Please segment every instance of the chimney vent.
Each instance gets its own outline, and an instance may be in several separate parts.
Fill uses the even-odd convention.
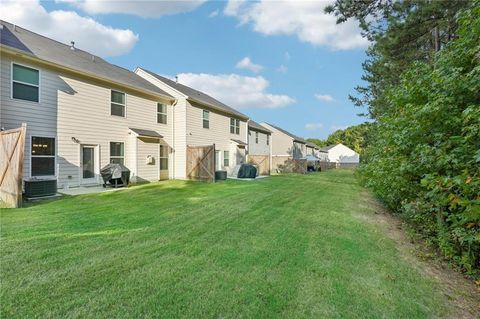
[[[71,47],[70,45],[71,50],[75,50],[75,42],[73,41],[69,42],[71,43]]]
[[[175,76],[175,82],[178,83],[178,76],[179,75]]]

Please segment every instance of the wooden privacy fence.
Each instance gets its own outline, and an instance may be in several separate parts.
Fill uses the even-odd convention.
[[[268,155],[248,155],[248,161],[249,163],[257,166],[259,170],[259,174],[262,175],[270,175],[270,156]]]
[[[337,164],[336,162],[332,162],[320,161],[319,166],[319,170],[322,171],[327,171],[325,170],[333,169],[337,168]]]
[[[307,160],[301,159],[294,159],[290,157],[280,156],[273,156],[272,158],[273,166],[277,172],[282,173],[298,173],[302,174],[307,172]]]
[[[215,145],[211,145],[207,146],[187,146],[187,177],[188,179],[204,181],[213,182],[215,181]]]
[[[24,122],[20,128],[13,129],[0,132],[0,197],[1,205],[8,207],[20,207],[22,203],[22,180],[23,172],[24,152],[26,128],[26,124]]]

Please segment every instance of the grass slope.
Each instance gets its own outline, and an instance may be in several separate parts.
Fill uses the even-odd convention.
[[[445,316],[446,301],[436,291],[435,284],[401,259],[392,242],[381,231],[357,216],[373,214],[373,209],[359,206],[362,189],[349,171],[332,171],[324,173],[308,175],[277,176],[252,182],[230,181],[214,184],[175,181],[150,184],[116,192],[80,196],[42,203],[18,210],[1,210],[1,317],[77,317],[132,318],[136,317],[197,318],[418,318]]]

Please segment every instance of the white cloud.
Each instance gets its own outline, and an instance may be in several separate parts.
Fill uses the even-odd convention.
[[[210,18],[211,18],[215,17],[219,15],[219,11],[218,9],[213,11],[207,16]]]
[[[289,52],[288,51],[284,53],[284,58],[287,62],[288,61],[291,59],[291,56]]]
[[[282,73],[284,74],[288,72],[288,67],[285,66],[285,65],[281,65],[277,68],[277,72]]]
[[[329,95],[315,94],[315,98],[320,101],[330,103],[330,102],[334,102],[336,100],[331,96]]]
[[[208,94],[228,105],[241,109],[250,108],[280,108],[295,103],[295,99],[287,95],[283,95],[273,94],[266,92],[269,82],[261,76],[251,77],[234,74],[217,74],[219,75],[207,74],[182,73],[178,75],[179,82]]]
[[[252,71],[253,73],[257,73],[263,69],[263,66],[258,64],[253,63],[249,57],[244,57],[243,59],[238,62],[237,61],[236,68],[241,69],[246,69]]]
[[[61,42],[69,44],[71,41],[75,41],[75,45],[79,48],[101,56],[116,56],[124,54],[131,50],[138,40],[138,35],[128,29],[119,29],[110,27],[102,24],[91,18],[83,17],[72,11],[64,11],[60,10],[48,12],[37,0],[2,0],[0,15],[0,19],[10,22]]]
[[[316,131],[320,130],[325,126],[321,123],[309,123],[305,124],[305,129],[311,131]]]
[[[262,0],[258,2],[250,2],[230,0],[224,9],[224,15],[236,17],[240,21],[240,25],[251,24],[254,31],[267,35],[295,35],[302,41],[318,46],[325,46],[339,50],[344,50],[361,47],[365,47],[369,42],[361,36],[357,21],[349,20],[347,22],[337,25],[335,16],[324,13],[324,9],[328,2],[324,1],[304,1],[288,0],[276,1]]]
[[[350,126],[347,125],[333,125],[329,128],[331,128],[331,130],[335,131],[340,130],[344,130]]]
[[[70,4],[90,14],[123,14],[134,15],[146,18],[151,18],[175,14],[192,11],[205,2],[205,0],[182,0],[178,1],[166,0],[140,0],[136,1],[128,0],[56,0],[56,2],[62,2]]]

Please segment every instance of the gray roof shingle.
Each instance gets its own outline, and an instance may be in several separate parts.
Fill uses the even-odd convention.
[[[324,147],[320,148],[320,151],[324,152],[328,152],[328,150],[329,150],[338,145],[339,144],[334,144]]]
[[[250,119],[248,123],[249,129],[256,131],[262,132],[267,134],[271,134],[272,132],[265,127],[258,123]]]
[[[305,144],[308,142],[302,138],[295,135],[279,127],[269,123],[265,123],[273,127],[278,130],[294,139],[297,143],[298,142]]]
[[[202,92],[157,74],[153,72],[140,67],[138,68],[146,72],[160,81],[176,90],[185,95],[191,100],[200,104],[208,106],[214,109],[228,114],[233,115],[246,120],[248,116],[223,103],[208,95]]]
[[[132,131],[139,135],[139,136],[146,137],[163,138],[163,136],[157,132],[152,130],[148,130],[135,128],[128,128]]]
[[[174,99],[171,95],[157,87],[133,72],[118,66],[112,64],[97,56],[77,48],[73,49],[67,45],[4,21],[0,19],[0,46],[6,47],[21,51],[25,54],[52,63],[66,67],[75,71],[85,73],[91,76],[116,83],[125,87],[135,89],[158,96],[162,96],[167,98]]]

